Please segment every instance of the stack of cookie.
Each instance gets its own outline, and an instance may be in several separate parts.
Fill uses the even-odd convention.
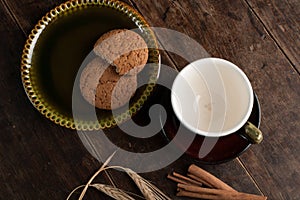
[[[80,78],[80,89],[83,96],[89,103],[98,108],[108,110],[116,109],[126,104],[135,93],[137,86],[137,74],[143,69],[147,62],[148,58],[148,50],[147,45],[143,38],[138,34],[132,31],[124,29],[117,29],[106,33],[99,38],[94,46],[94,53],[98,56],[88,64],[83,71]]]

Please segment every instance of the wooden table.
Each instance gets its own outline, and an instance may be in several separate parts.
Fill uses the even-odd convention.
[[[181,199],[175,197],[176,185],[165,177],[172,170],[185,172],[189,164],[195,163],[217,176],[239,191],[265,195],[274,200],[285,199],[300,199],[300,59],[300,2],[296,0],[243,0],[231,1],[187,0],[183,1],[171,0],[128,0],[127,2],[142,14],[151,26],[168,28],[184,33],[201,44],[211,56],[227,59],[241,67],[247,74],[260,101],[262,112],[261,130],[265,133],[263,144],[253,146],[238,158],[220,165],[202,165],[185,155],[170,165],[160,170],[141,175],[152,182],[173,199]],[[0,32],[1,36],[0,73],[0,128],[1,132],[0,143],[0,199],[65,199],[71,190],[77,186],[85,183],[101,164],[87,152],[75,131],[60,127],[51,122],[34,109],[24,92],[20,77],[20,62],[22,49],[26,39],[36,22],[48,11],[65,0],[29,1],[31,0],[1,0],[0,15],[1,19]],[[136,190],[122,172],[111,171],[98,180],[107,183],[114,182],[118,187]],[[162,62],[180,70],[187,62],[168,53],[162,52]],[[119,143],[135,149],[135,140],[129,141],[124,138],[121,131],[113,129],[112,138],[120,138]],[[108,197],[93,190],[89,190],[87,199],[108,199]],[[155,142],[159,142],[158,137],[144,146],[146,150]]]

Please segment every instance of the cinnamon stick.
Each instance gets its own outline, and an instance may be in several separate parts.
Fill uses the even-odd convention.
[[[267,198],[268,197],[256,195],[233,191],[228,191],[220,189],[215,189],[205,188],[189,185],[182,184],[178,183],[178,188],[180,188],[179,193],[178,191],[177,196],[181,196],[197,198],[213,200],[217,199],[228,200],[266,200]]]
[[[213,184],[212,186],[209,182],[207,182],[201,179],[198,179],[200,178],[192,174],[188,173],[187,176],[193,180],[196,180],[202,183],[202,184],[211,188],[213,188]]]
[[[194,175],[195,180],[201,182],[209,184],[208,186],[212,187],[213,188],[225,190],[234,192],[238,192],[231,187],[213,175],[209,173],[197,166],[193,164],[188,168],[188,172],[193,175]]]
[[[189,185],[189,183],[181,179],[177,178],[172,175],[168,174],[167,177],[169,179],[178,183]]]
[[[173,176],[178,178],[182,180],[184,180],[189,183],[193,185],[200,186],[202,186],[202,183],[198,181],[192,179],[188,177],[187,177],[175,172],[171,173],[173,174]]]
[[[211,195],[203,194],[194,192],[190,192],[185,190],[181,190],[179,189],[177,194],[176,195],[176,196],[181,197],[197,198],[202,199],[214,200],[215,198],[215,200],[219,197],[215,197]]]

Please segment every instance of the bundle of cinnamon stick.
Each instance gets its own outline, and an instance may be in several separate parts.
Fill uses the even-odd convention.
[[[188,168],[187,176],[182,175],[178,173],[174,172],[168,175],[168,178],[176,182],[177,182],[177,189],[178,191],[177,196],[196,198],[202,199],[215,200],[221,199],[224,200],[266,200],[268,197],[251,194],[239,192],[234,189],[213,175],[193,164]]]

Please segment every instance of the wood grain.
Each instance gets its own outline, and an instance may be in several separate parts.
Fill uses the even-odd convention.
[[[7,6],[10,11],[11,11],[12,15],[23,32],[28,35],[36,23],[49,11],[64,2],[66,2],[64,0],[50,1],[42,1],[37,3],[36,1],[30,0],[26,1],[18,2],[3,0],[2,0]]]
[[[254,11],[259,19],[263,24],[268,32],[281,50],[290,61],[295,68],[300,72],[300,17],[300,2],[296,0],[288,0],[283,3],[282,1],[278,0],[270,0],[266,1],[258,0],[245,0]]]
[[[65,199],[70,191],[76,186],[86,182],[89,177],[100,164],[86,152],[75,132],[65,129],[53,124],[34,109],[24,92],[20,77],[20,61],[22,49],[26,39],[23,32],[18,26],[10,12],[1,1],[0,6],[0,14],[2,21],[0,28],[1,39],[0,72],[0,87],[3,92],[0,93],[0,127],[1,131],[0,150],[0,192],[1,199]],[[108,199],[103,195],[98,195],[98,193],[89,193],[88,197],[95,196],[101,199]],[[103,179],[104,182],[108,183],[107,177]]]
[[[179,31],[187,34],[198,41],[211,55],[224,58],[230,60],[235,63],[243,69],[251,80],[254,89],[260,100],[262,108],[262,124],[261,128],[265,135],[265,141],[260,145],[254,146],[241,157],[242,162],[264,194],[273,199],[284,199],[299,198],[300,192],[296,189],[300,180],[299,173],[299,165],[300,159],[297,153],[300,149],[299,141],[299,110],[300,92],[299,88],[300,84],[300,79],[298,74],[282,51],[270,36],[263,25],[244,1],[236,1],[234,4],[229,1],[173,1],[168,3],[159,1],[154,1],[150,4],[145,1],[139,1],[136,5],[139,10],[147,19],[151,21],[153,26],[161,26]],[[297,19],[297,16],[292,17],[289,18]],[[296,185],[289,183],[296,182]],[[149,9],[154,10],[149,13]],[[173,57],[174,61],[178,58]],[[296,54],[300,52],[295,50]]]
[[[185,155],[173,163],[158,171],[142,174],[166,193],[173,199],[179,199],[175,194],[176,185],[165,177],[172,169],[184,174],[191,163],[196,163],[239,191],[258,194],[262,191],[270,199],[300,199],[300,192],[297,187],[300,183],[300,143],[299,136],[300,106],[300,77],[297,71],[299,67],[299,21],[297,21],[298,1],[280,2],[275,0],[266,2],[249,0],[245,1],[204,1],[190,0],[186,1],[168,0],[132,0],[127,2],[138,10],[152,26],[169,28],[185,34],[201,44],[209,55],[225,58],[235,63],[243,69],[249,77],[255,91],[258,95],[262,108],[262,124],[261,128],[265,135],[265,139],[262,144],[253,146],[238,159],[220,165],[208,166],[203,165]],[[6,199],[64,199],[73,188],[85,182],[100,166],[99,162],[89,154],[74,131],[62,128],[47,120],[33,108],[26,96],[21,83],[19,70],[20,56],[26,37],[34,25],[47,11],[63,2],[63,0],[31,1],[2,0],[0,4],[0,16],[2,20],[0,27],[1,40],[0,71],[0,127],[1,131],[0,150],[0,190],[0,196]],[[131,137],[116,128],[107,132],[109,139],[120,147],[129,151],[147,152],[164,145],[165,141],[158,135],[150,140],[142,140]],[[139,193],[124,173],[117,171],[108,172],[118,187]],[[180,56],[162,51],[163,63],[174,68],[181,69],[189,62]],[[137,123],[147,124],[147,108],[135,117]],[[88,199],[108,199],[108,197],[93,190],[88,192]],[[183,51],[192,55],[193,51],[181,41],[174,43],[174,48],[181,47]],[[96,180],[109,183],[108,177],[104,176]],[[160,78],[173,79],[163,73]],[[286,33],[292,39],[284,39]],[[163,35],[159,35],[159,39],[164,41]],[[279,25],[277,20],[284,23]]]

